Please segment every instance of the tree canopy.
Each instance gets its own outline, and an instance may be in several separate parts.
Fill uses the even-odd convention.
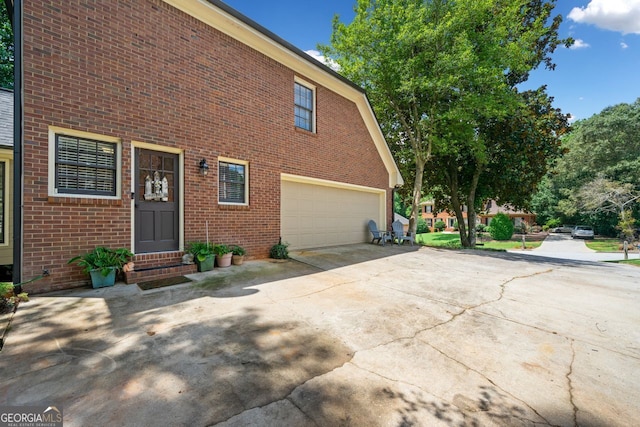
[[[7,10],[4,4],[0,4],[0,87],[12,89],[14,80],[13,69],[14,71],[14,65],[13,32]]]
[[[608,107],[599,113],[587,119],[576,122],[572,127],[572,131],[563,138],[562,144],[567,153],[558,163],[544,182],[540,190],[533,198],[532,202],[535,212],[547,218],[559,217],[566,222],[589,222],[596,227],[598,232],[610,234],[615,232],[614,228],[619,214],[598,209],[591,203],[585,203],[590,197],[607,191],[599,191],[606,187],[640,190],[640,98],[631,104],[623,103]]]
[[[520,203],[516,196],[536,187],[534,183],[528,183],[518,192],[508,192],[492,180],[505,181],[499,173],[485,173],[495,157],[516,157],[522,166],[516,177],[520,178],[526,166],[517,152],[536,151],[533,134],[546,135],[546,142],[557,136],[562,118],[558,111],[549,112],[551,99],[542,91],[520,94],[514,86],[526,80],[530,71],[543,63],[553,69],[550,55],[560,43],[570,44],[572,40],[561,40],[556,36],[561,17],[550,18],[556,0],[358,0],[353,22],[347,25],[334,18],[331,46],[319,46],[324,54],[339,64],[341,73],[365,88],[393,153],[407,182],[414,181],[409,191],[412,206],[411,229],[415,233],[416,220],[426,178],[426,189],[439,193],[440,208],[455,211],[459,222],[463,223],[461,206],[465,204],[472,210],[468,223],[475,220],[475,209],[483,198],[499,196],[509,202]],[[509,121],[524,115],[531,132],[519,132],[509,126]],[[552,116],[554,123],[549,128],[542,117],[533,118],[530,113]],[[475,227],[467,227],[470,235],[464,246],[475,244]],[[546,147],[540,155],[557,155],[557,150]],[[510,185],[519,188],[519,179]],[[461,237],[466,228],[461,224]],[[531,176],[541,176],[537,170]]]

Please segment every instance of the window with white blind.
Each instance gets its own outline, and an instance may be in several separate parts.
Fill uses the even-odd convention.
[[[49,126],[49,196],[56,196],[63,195],[67,197],[92,198],[105,198],[116,199],[121,197],[121,139],[98,134]]]
[[[55,186],[59,194],[78,194],[110,196],[116,196],[117,155],[116,155],[117,145],[113,143],[62,135],[56,135]]]
[[[218,166],[219,194],[219,203],[222,204],[248,205],[248,162],[229,159],[219,159]]]

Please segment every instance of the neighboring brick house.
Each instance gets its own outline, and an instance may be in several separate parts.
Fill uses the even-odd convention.
[[[509,216],[512,220],[515,226],[516,227],[520,227],[524,222],[530,226],[535,224],[536,219],[536,215],[530,212],[515,210],[506,206],[498,205],[495,201],[491,200],[486,203],[485,209],[479,216],[480,222],[485,225],[490,225],[490,222],[497,213],[503,213]]]
[[[186,242],[205,239],[207,227],[211,242],[243,245],[251,258],[267,257],[269,249],[281,236],[293,249],[368,241],[367,220],[391,226],[391,190],[403,182],[363,90],[218,0],[140,0],[104,2],[68,1],[52,3],[29,0],[23,2],[23,81],[24,100],[22,247],[21,277],[34,277],[47,267],[51,276],[28,286],[29,293],[88,284],[88,280],[78,267],[67,265],[67,260],[98,245],[130,248],[136,255],[136,266],[151,267],[179,263]],[[206,176],[201,165],[209,166]]]
[[[13,229],[12,225],[13,205],[13,119],[13,91],[0,88],[0,281],[11,281],[11,274],[13,262]]]
[[[445,222],[445,231],[454,231],[455,227],[454,226],[457,222],[456,216],[446,211],[437,212],[433,200],[430,200],[421,202],[421,216],[426,222],[431,231],[434,231],[434,226],[436,222],[441,221]],[[467,218],[466,214],[467,212],[465,205],[463,208],[463,218]]]
[[[498,212],[507,214],[512,220],[517,228],[524,222],[532,226],[535,222],[535,214],[528,212],[514,210],[506,206],[498,205],[494,200],[490,200],[485,204],[485,209],[477,214],[477,223],[481,223],[488,226],[493,218]],[[440,220],[444,222],[446,227],[444,231],[454,231],[454,226],[457,222],[455,215],[445,211],[436,213],[433,201],[425,201],[421,203],[421,215],[427,223],[427,225],[433,232],[435,223]],[[463,216],[466,221],[467,215],[467,208],[463,205]]]

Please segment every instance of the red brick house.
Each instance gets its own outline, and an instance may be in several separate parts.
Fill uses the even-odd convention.
[[[455,227],[454,227],[457,223],[457,219],[455,215],[446,211],[437,212],[435,208],[433,200],[429,200],[421,202],[421,216],[426,222],[431,231],[434,231],[434,226],[439,220],[445,223],[445,231],[454,231]],[[467,215],[466,217],[467,210],[465,205],[463,208],[463,216],[466,221]]]
[[[533,213],[515,210],[503,205],[498,205],[494,200],[490,200],[486,203],[484,211],[478,212],[477,219],[477,223],[481,223],[485,225],[489,225],[494,216],[498,213],[505,213],[511,218],[515,226],[520,227],[524,222],[532,226],[535,222],[536,217]],[[438,221],[443,221],[446,227],[445,231],[454,231],[457,223],[457,219],[455,215],[445,211],[435,212],[434,202],[432,201],[425,201],[421,203],[421,216],[426,221],[429,228],[434,232],[434,224]],[[467,208],[463,205],[463,216],[466,221],[467,215]]]
[[[263,258],[280,236],[294,249],[368,241],[367,220],[391,226],[391,192],[402,180],[363,90],[218,0],[133,0],[125,2],[90,2],[75,0],[53,3],[27,0],[22,2],[23,24],[17,33],[22,41],[21,77],[15,84],[23,90],[24,120],[17,135],[23,159],[20,222],[22,252],[17,278],[31,278],[48,268],[50,276],[25,288],[29,293],[88,284],[88,279],[77,266],[69,266],[66,261],[99,245],[130,248],[135,255],[136,268],[179,264],[186,243],[205,239],[206,228],[211,242],[243,245],[250,257]]]
[[[536,221],[536,215],[530,212],[513,209],[507,206],[499,205],[494,201],[490,199],[485,206],[485,210],[479,215],[481,224],[490,225],[490,222],[497,213],[503,213],[509,216],[516,227],[521,227],[523,223],[530,225],[534,225]]]

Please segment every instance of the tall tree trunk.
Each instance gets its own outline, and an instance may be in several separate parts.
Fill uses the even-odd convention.
[[[416,172],[412,197],[412,208],[409,220],[409,231],[412,236],[416,237],[418,217],[420,213],[420,204],[422,196],[422,191],[424,172],[426,161],[417,156],[416,161]]]
[[[448,173],[451,202],[451,207],[453,210],[457,220],[461,244],[464,247],[469,247],[469,244],[466,232],[466,227],[463,212],[463,208],[459,198],[459,187],[457,170],[457,166],[456,162],[452,160],[449,165],[449,173]]]
[[[477,215],[475,210],[476,192],[479,180],[483,167],[481,162],[477,162],[476,166],[467,197],[467,211],[468,233],[467,242],[468,240],[469,246],[467,247],[475,247],[476,243],[476,221]]]

